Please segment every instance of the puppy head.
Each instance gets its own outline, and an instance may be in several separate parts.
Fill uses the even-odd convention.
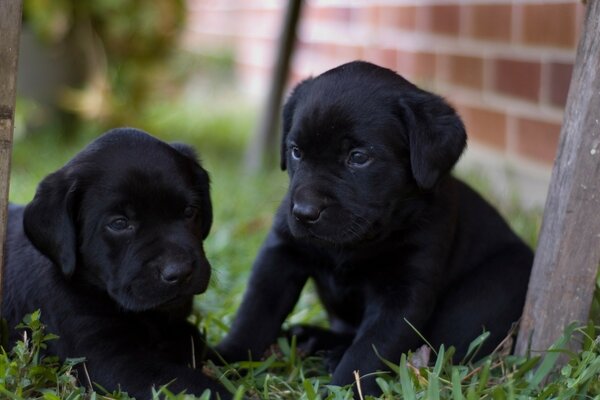
[[[410,213],[409,200],[417,198],[435,190],[437,183],[447,175],[458,159],[466,144],[466,135],[463,124],[453,109],[440,97],[420,89],[392,71],[366,62],[351,62],[300,83],[293,91],[283,108],[283,135],[281,149],[281,165],[290,175],[288,223],[295,237],[309,237],[339,245],[365,241],[381,235],[392,228],[390,220],[399,221],[399,214]]]
[[[59,170],[45,178],[40,184],[33,200],[26,208],[24,216],[24,228],[31,241],[38,250],[50,258],[66,277],[73,277],[73,281],[90,284],[105,292],[123,308],[134,311],[174,307],[189,301],[192,295],[206,290],[210,276],[210,267],[202,247],[202,241],[208,234],[212,221],[208,174],[198,163],[193,149],[181,144],[166,144],[141,131],[122,128],[110,131],[101,136]]]

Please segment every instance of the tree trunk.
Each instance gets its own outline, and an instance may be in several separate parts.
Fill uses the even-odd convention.
[[[14,121],[18,53],[22,14],[22,0],[1,0],[0,5],[0,32],[2,36],[0,43],[0,313],[2,298],[2,284],[7,216],[10,167]]]
[[[575,321],[587,323],[595,285],[595,279],[600,263],[600,0],[589,0],[582,37],[579,44],[567,104],[557,157],[555,161],[537,250],[516,348],[516,353],[525,354],[530,345],[532,350],[545,350],[560,337],[566,325]]]

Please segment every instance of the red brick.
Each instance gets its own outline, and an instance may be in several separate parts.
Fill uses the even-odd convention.
[[[493,88],[502,94],[516,97],[528,100],[537,101],[539,98],[540,87],[541,67],[539,63],[504,59],[497,59],[494,63],[495,70]]]
[[[409,79],[432,79],[435,77],[436,63],[436,57],[434,53],[416,52],[399,52],[397,60],[397,72]]]
[[[550,104],[554,106],[561,107],[565,106],[569,88],[573,69],[573,64],[557,63],[552,63],[548,65],[549,70],[548,79],[549,81],[545,83],[550,86],[548,91]]]
[[[347,7],[324,7],[319,9],[319,13],[320,19],[325,21],[336,22],[350,22],[353,17],[353,13],[351,8]]]
[[[418,30],[440,34],[453,35],[458,35],[460,27],[460,7],[457,5],[430,5],[428,6],[420,6],[417,10],[417,14],[416,19],[421,23],[418,23],[416,29]]]
[[[362,47],[358,46],[350,46],[338,45],[333,49],[334,53],[333,54],[340,64],[351,61],[361,59],[363,58],[363,51]],[[395,59],[395,55],[393,58]],[[395,60],[394,63],[395,66]]]
[[[481,58],[465,56],[449,55],[447,58],[446,68],[447,78],[451,83],[476,89],[481,89],[483,85],[483,61]]]
[[[522,31],[522,41],[527,44],[550,46],[556,46],[570,48],[575,47],[575,36],[576,4],[574,2],[562,4],[528,4],[523,6]]]
[[[520,155],[541,162],[550,164],[554,161],[559,140],[561,125],[557,123],[553,123],[536,120],[521,118],[517,118],[517,133],[515,147],[516,152]]]
[[[381,24],[380,19],[380,14],[378,6],[364,6],[359,9],[359,14],[360,22],[368,24],[371,27],[377,27]]]
[[[502,151],[506,149],[506,114],[478,107],[460,106],[457,109],[461,116],[466,127],[469,140]]]
[[[416,7],[412,6],[383,6],[379,8],[379,19],[381,26],[391,28],[410,30],[414,30],[416,27]]]
[[[365,60],[369,61],[382,66],[388,68],[395,70],[397,69],[397,65],[398,51],[394,49],[390,49],[374,47],[368,47],[370,48],[365,48],[363,52]]]
[[[575,39],[578,44],[579,40],[583,31],[583,27],[585,18],[586,5],[581,2],[577,2],[576,8],[575,27]]]
[[[468,28],[466,34],[471,37],[479,39],[509,42],[511,37],[512,15],[512,7],[507,3],[502,5],[474,5],[466,6],[466,14],[469,19],[467,24]]]

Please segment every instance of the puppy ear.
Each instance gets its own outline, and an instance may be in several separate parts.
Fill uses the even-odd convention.
[[[199,158],[197,153],[195,149],[192,147],[186,144],[178,142],[171,142],[170,145],[172,147],[179,152],[185,156],[195,161],[196,162],[198,162]]]
[[[77,236],[74,219],[76,214],[75,201],[77,190],[77,180],[67,177],[65,170],[61,169],[45,178],[39,185],[33,200],[25,208],[23,221],[25,233],[36,248],[43,254],[50,258],[62,271],[65,276],[70,277],[74,273],[77,260]]]
[[[202,238],[206,239],[211,229],[213,218],[209,187],[210,185],[210,179],[206,170],[201,166],[198,155],[194,148],[186,144],[174,142],[169,145],[193,161],[197,169],[197,179],[201,188],[201,210],[202,232]]]
[[[449,172],[458,160],[466,145],[466,133],[462,121],[453,108],[439,96],[423,91],[411,99],[405,104],[401,104],[407,132],[410,154],[410,159],[413,176],[419,187],[423,189],[431,189],[436,185],[440,178]]]
[[[206,183],[201,185],[203,189],[201,195],[202,197],[201,202],[202,234],[202,238],[206,239],[210,231],[213,221],[212,204],[210,196],[210,179],[208,173],[200,166],[201,181]]]
[[[282,132],[280,156],[280,166],[282,170],[286,170],[287,166],[286,160],[287,150],[286,140],[292,126],[294,113],[299,99],[303,97],[306,90],[314,78],[308,78],[299,83],[292,91],[285,103],[283,107],[282,118]]]

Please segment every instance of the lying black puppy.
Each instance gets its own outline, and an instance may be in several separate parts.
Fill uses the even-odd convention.
[[[333,384],[342,385],[352,383],[354,369],[364,375],[384,368],[373,347],[386,359],[397,363],[402,353],[423,343],[408,321],[436,347],[441,344],[457,346],[456,360],[464,356],[471,341],[486,329],[491,333],[480,354],[491,352],[522,313],[533,253],[509,228],[497,212],[468,186],[448,174],[465,147],[466,135],[461,119],[443,99],[418,88],[390,70],[364,62],[352,62],[297,85],[283,109],[282,169],[289,169],[290,187],[279,209],[271,231],[255,263],[243,302],[228,335],[216,350],[227,360],[246,358],[249,351],[258,358],[279,333],[283,321],[294,306],[308,278],[313,278],[330,320],[331,331],[307,327],[293,330],[310,350],[332,349]],[[363,392],[373,394],[379,391],[373,377],[362,379]]]
[[[139,399],[150,399],[151,387],[171,383],[169,389],[176,392],[186,389],[191,393],[200,394],[207,388],[229,398],[218,384],[190,366],[199,362],[203,346],[198,330],[186,320],[191,311],[193,294],[205,292],[209,281],[211,268],[202,248],[202,242],[209,232],[212,220],[208,175],[198,162],[193,149],[183,144],[170,145],[136,129],[115,129],[98,138],[63,167],[42,181],[32,202],[25,207],[10,205],[9,212],[6,271],[2,314],[13,328],[26,314],[40,308],[49,332],[59,335],[60,339],[51,343],[48,351],[61,357],[84,357],[91,380],[110,390],[120,388]],[[82,384],[87,384],[82,371],[79,375]]]

